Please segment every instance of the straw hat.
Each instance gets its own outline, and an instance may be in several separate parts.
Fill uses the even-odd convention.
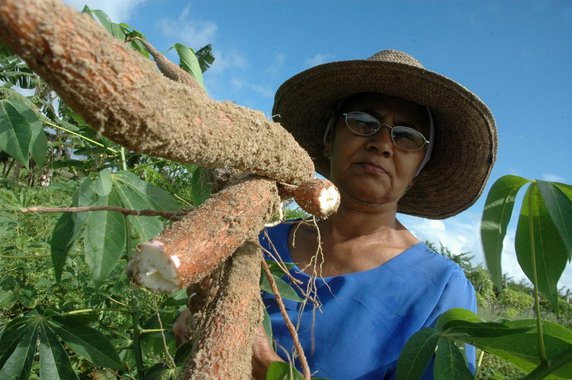
[[[496,158],[497,144],[497,133],[493,116],[485,104],[474,94],[459,84],[439,74],[425,69],[419,61],[404,52],[384,49],[366,60],[341,61],[319,65],[298,74],[283,83],[276,93],[273,114],[278,122],[289,131],[314,160],[317,172],[329,178],[329,161],[323,154],[323,136],[327,121],[341,99],[362,92],[376,92],[401,98],[430,107],[435,127],[434,145],[430,160],[418,176],[414,184],[399,202],[398,212],[435,219],[440,219],[455,215],[471,206],[481,194]]]

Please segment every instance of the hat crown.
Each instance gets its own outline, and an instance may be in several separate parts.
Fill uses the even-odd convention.
[[[367,60],[374,61],[389,62],[410,65],[419,68],[424,68],[422,64],[418,60],[404,52],[397,50],[388,50],[383,50],[376,53]]]

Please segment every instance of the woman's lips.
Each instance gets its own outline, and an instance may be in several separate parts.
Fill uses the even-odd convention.
[[[366,172],[379,175],[387,175],[389,176],[388,172],[380,165],[370,162],[358,162],[357,165],[364,169]]]

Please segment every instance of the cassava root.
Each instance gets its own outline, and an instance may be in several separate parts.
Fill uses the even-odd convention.
[[[252,371],[252,347],[257,329],[262,320],[262,303],[260,297],[259,281],[262,256],[260,249],[253,243],[246,243],[233,254],[229,263],[225,267],[219,293],[214,301],[209,304],[206,313],[209,317],[205,322],[198,334],[199,338],[194,347],[189,368],[186,373],[186,379],[200,380],[221,379],[241,379],[250,380]]]
[[[173,291],[199,281],[225,260],[246,241],[256,241],[259,232],[266,222],[270,220],[280,206],[280,202],[275,183],[264,178],[249,178],[218,193],[207,201],[200,207],[192,211],[152,241],[139,246],[138,251],[131,260],[128,266],[128,274],[132,281],[155,291]]]
[[[67,104],[86,119],[90,126],[100,133],[131,150],[182,162],[192,162],[207,168],[224,167],[259,175],[279,181],[297,185],[313,177],[314,167],[309,156],[283,128],[267,119],[263,113],[238,106],[230,102],[217,102],[186,84],[174,82],[157,71],[151,61],[144,58],[113,37],[86,15],[82,15],[56,0],[1,0],[0,5],[0,38],[55,90]]]
[[[302,209],[317,217],[325,219],[336,212],[340,203],[340,195],[335,185],[327,179],[322,179],[316,178],[302,183],[298,186],[279,184],[278,188],[281,198],[294,198],[295,200]]]

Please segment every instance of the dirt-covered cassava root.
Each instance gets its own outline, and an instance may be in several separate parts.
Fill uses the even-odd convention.
[[[321,179],[317,178],[304,182],[298,186],[294,186],[282,184],[278,186],[279,193],[282,198],[294,198],[301,208],[311,214],[324,219],[335,213],[339,206],[341,198],[337,188],[333,183],[326,179]]]
[[[129,264],[128,271],[131,280],[154,291],[173,291],[199,281],[225,260],[246,241],[255,241],[265,223],[270,220],[280,206],[280,200],[274,181],[261,178],[249,178],[218,193],[207,201],[200,207],[191,212],[152,241],[141,245]]]
[[[206,312],[209,316],[204,325],[203,330],[198,333],[199,338],[194,347],[194,352],[191,356],[192,360],[186,378],[199,380],[222,379],[251,379],[252,367],[252,347],[257,329],[262,320],[262,306],[260,295],[259,281],[262,255],[260,250],[255,243],[247,243],[235,252],[225,268],[219,293],[216,300],[209,304],[209,308]]]
[[[307,154],[283,128],[267,119],[262,113],[241,107],[229,102],[216,102],[187,85],[169,80],[156,70],[153,64],[115,39],[92,20],[55,0],[1,0],[0,5],[0,38],[55,90],[68,105],[85,118],[92,127],[114,141],[132,150],[183,162],[193,162],[208,168],[225,167],[256,174],[295,185],[311,178],[314,171],[313,163]]]

